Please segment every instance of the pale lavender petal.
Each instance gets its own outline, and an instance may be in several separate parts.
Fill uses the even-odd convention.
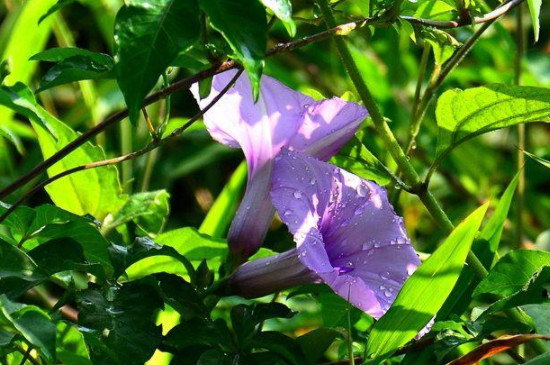
[[[401,218],[396,215],[387,198],[386,192],[376,184],[364,180],[334,166],[296,152],[284,149],[274,164],[271,193],[275,208],[295,238],[301,262],[317,274],[341,296],[350,301],[353,305],[378,318],[388,309],[406,279],[420,263],[418,258],[407,237]]]
[[[254,298],[263,296],[277,292],[298,285],[318,282],[318,278],[305,266],[299,261],[297,249],[293,249],[271,257],[262,258],[247,262],[240,266],[234,271],[229,280],[228,285],[229,292],[247,298]]]
[[[249,179],[244,196],[234,218],[228,234],[230,243],[229,247],[231,251],[235,263],[241,263],[254,254],[259,248],[264,239],[274,215],[274,208],[271,202],[269,193],[271,184],[270,177],[271,179],[272,162],[269,162],[256,172],[254,178]]]
[[[273,216],[273,208],[269,202],[268,183],[273,161],[281,149],[286,147],[313,155],[322,159],[329,159],[355,133],[361,122],[367,115],[366,109],[354,103],[349,103],[337,98],[316,102],[312,98],[290,89],[273,78],[266,76],[262,77],[259,100],[254,104],[250,83],[247,75],[241,75],[234,85],[204,116],[205,125],[214,139],[229,146],[242,148],[247,161],[249,178],[246,192],[229,232],[228,239],[233,254],[237,262],[242,261],[258,250],[266,234]],[[237,71],[231,70],[214,76],[210,95],[204,99],[200,100],[198,84],[193,85],[191,90],[201,108],[209,104],[231,80]]]
[[[368,116],[367,110],[358,104],[347,102],[339,98],[333,98],[320,101],[307,106],[298,131],[288,145],[292,150],[300,151],[323,160],[328,160],[355,134],[362,121]]]
[[[244,73],[237,80],[235,84],[204,116],[205,125],[213,138],[229,146],[242,148],[248,162],[249,176],[253,176],[257,170],[274,157],[279,151],[297,133],[304,111],[304,105],[313,105],[313,99],[289,88],[269,76],[262,76],[260,94],[256,103],[253,99],[250,81]],[[198,84],[192,85],[191,90],[201,109],[209,104],[231,80],[235,76],[236,70],[230,70],[214,76],[210,94],[200,101]]]

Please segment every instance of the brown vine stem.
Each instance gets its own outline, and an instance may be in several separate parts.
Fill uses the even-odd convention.
[[[231,88],[243,71],[243,69],[240,69],[231,80],[209,104],[195,115],[181,127],[176,129],[166,137],[161,139],[155,139],[145,147],[141,149],[118,157],[95,162],[71,168],[49,178],[38,184],[26,193],[0,216],[0,224],[23,203],[27,199],[35,194],[47,185],[67,176],[77,172],[120,163],[140,156],[157,148],[166,142],[180,135],[221,99],[222,96]]]
[[[22,187],[83,144],[109,127],[122,120],[128,116],[128,110],[124,109],[110,116],[92,128],[88,130],[44,161],[12,183],[0,192],[0,200]],[[333,35],[347,35],[352,31],[362,27],[367,24],[387,24],[387,19],[383,16],[365,18],[336,26],[332,28],[295,41],[276,45],[266,52],[266,57],[290,51],[327,38]],[[178,81],[150,95],[144,100],[143,107],[147,106],[167,97],[177,91],[188,88],[194,83],[238,66],[234,60],[228,60],[200,72],[187,78]],[[401,19],[414,23],[435,27],[450,28],[472,25],[461,20],[446,22],[441,22],[411,17],[401,17]],[[478,23],[490,22],[525,0],[512,0],[482,17],[473,20]]]

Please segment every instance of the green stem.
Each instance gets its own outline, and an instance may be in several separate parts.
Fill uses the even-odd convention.
[[[415,93],[411,112],[410,135],[405,152],[408,156],[416,143],[416,138],[419,132],[422,119],[418,115],[419,106],[420,100],[420,95],[422,90],[422,86],[426,74],[429,57],[431,49],[431,45],[427,42],[425,42],[421,59],[419,67],[419,71]]]
[[[517,127],[517,143],[518,147],[517,152],[517,168],[519,173],[517,191],[517,221],[516,240],[518,247],[521,247],[523,239],[523,227],[524,225],[523,218],[525,180],[525,175],[523,167],[525,163],[525,157],[523,152],[525,149],[525,142],[526,124],[519,124]],[[517,7],[516,14],[517,34],[515,65],[514,69],[515,73],[514,82],[516,85],[520,85],[522,80],[522,61],[525,51],[525,31],[523,21],[523,4],[521,4]]]
[[[339,52],[345,67],[361,98],[368,110],[376,128],[387,148],[398,166],[402,171],[404,175],[413,187],[420,188],[419,197],[437,223],[448,232],[453,230],[454,226],[437,201],[427,189],[426,184],[420,184],[419,176],[398,143],[377,106],[366,84],[362,78],[345,42],[342,38],[334,38]],[[487,276],[488,272],[473,252],[470,251],[467,258],[467,262],[474,272],[479,278],[483,278]],[[331,9],[326,0],[317,0],[328,27],[333,27],[336,23]],[[446,67],[450,72],[463,56]],[[537,352],[541,352],[541,347],[535,344],[533,347]],[[516,310],[511,310],[514,312],[520,312]],[[517,313],[518,316],[522,314]]]

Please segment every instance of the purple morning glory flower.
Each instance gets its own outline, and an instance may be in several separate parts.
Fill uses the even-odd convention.
[[[316,101],[310,97],[290,89],[273,78],[266,76],[262,77],[259,100],[254,104],[250,82],[244,74],[237,81],[234,86],[204,116],[205,125],[213,138],[225,145],[243,150],[248,164],[248,182],[245,194],[229,231],[228,238],[231,250],[237,261],[243,261],[258,250],[273,218],[274,210],[269,195],[273,159],[283,147],[302,152],[326,161],[334,154],[353,136],[360,124],[368,115],[366,108],[354,103],[350,103],[338,98]],[[216,75],[213,80],[210,95],[200,101],[198,85],[194,84],[191,90],[200,106],[204,108],[225,87],[235,74],[235,69]]]
[[[232,292],[247,297],[261,296],[299,284],[322,282],[327,284],[339,295],[356,307],[376,318],[381,317],[393,302],[405,281],[419,265],[420,261],[408,238],[401,218],[397,216],[388,200],[385,190],[373,182],[366,181],[335,166],[284,148],[275,161],[273,172],[271,194],[273,203],[279,215],[294,236],[296,248],[276,256],[252,261],[241,266],[234,273],[229,282]]]

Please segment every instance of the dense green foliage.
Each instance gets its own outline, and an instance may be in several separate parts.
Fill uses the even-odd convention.
[[[550,7],[540,0],[484,1],[450,0],[3,0],[0,4],[0,278],[0,364],[308,364],[331,363],[423,364],[480,364],[549,364],[550,306],[550,126]],[[213,74],[232,68],[242,69],[257,99],[264,73],[317,100],[335,96],[367,106],[370,114],[353,137],[329,162],[385,187],[423,264],[412,274],[385,315],[376,321],[322,284],[307,284],[253,300],[233,295],[226,279],[235,269],[226,237],[248,180],[242,151],[221,145],[211,139],[189,87],[197,81],[201,97],[210,94]],[[250,260],[272,256],[296,246],[286,227],[276,215],[261,249]],[[431,331],[420,339],[414,337],[430,322]]]

